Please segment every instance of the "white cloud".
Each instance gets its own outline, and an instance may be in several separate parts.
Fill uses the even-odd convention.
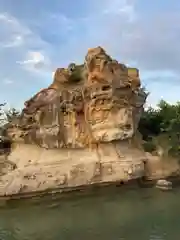
[[[122,0],[113,0],[113,2],[109,0],[105,0],[105,6],[103,8],[103,13],[106,14],[110,14],[115,15],[113,14],[120,15],[122,19],[124,16],[127,17],[130,22],[135,20],[136,18],[136,14],[134,8],[134,4],[133,6],[132,1]]]
[[[61,28],[61,32],[66,33],[64,32],[68,32],[68,31],[73,29],[74,25],[74,23],[72,19],[67,17],[64,15],[60,13],[58,15],[56,14],[51,14],[47,15],[48,21],[48,23],[53,23],[51,24],[56,23],[59,27],[60,30]],[[57,31],[56,27],[54,30],[55,31]],[[52,29],[51,30],[52,32]]]
[[[0,13],[0,26],[1,24],[0,33],[0,51],[6,55],[6,59],[9,59],[9,63],[13,71],[16,72],[14,76],[16,79],[16,73],[22,68],[27,71],[32,71],[33,74],[45,74],[49,71],[51,71],[50,67],[50,60],[48,56],[49,45],[43,40],[42,40],[40,36],[32,31],[29,26],[28,26],[21,21],[11,15],[7,13]],[[9,78],[9,69],[4,68],[3,74],[4,72],[3,78]],[[1,58],[0,61],[1,62]]]
[[[28,51],[26,55],[25,60],[19,61],[16,62],[20,64],[21,66],[22,64],[24,68],[30,71],[34,71],[36,72],[40,71],[45,70],[46,67],[47,69],[50,63],[50,61],[48,57],[44,55],[43,54],[42,52],[34,51]]]
[[[102,45],[111,56],[126,64],[136,66],[140,69],[140,73],[145,83],[152,93],[150,99],[153,102],[159,91],[160,84],[165,80],[167,88],[169,78],[177,84],[179,80],[174,74],[179,72],[180,58],[179,42],[180,30],[178,23],[180,18],[175,14],[160,12],[150,14],[146,14],[139,11],[136,4],[139,0],[90,0],[85,1],[84,8],[80,9],[79,0],[68,8],[68,2],[62,4],[66,9],[63,13],[61,10],[61,4],[55,0],[51,4],[46,0],[41,10],[41,14],[36,14],[37,5],[40,3],[33,0],[28,2],[28,7],[21,8],[21,12],[26,11],[32,11],[27,13],[28,17],[20,13],[12,15],[5,13],[0,13],[0,65],[4,67],[0,72],[0,79],[13,79],[14,82],[23,82],[24,86],[28,84],[29,89],[26,94],[30,94],[39,90],[40,85],[31,83],[35,80],[41,82],[41,87],[46,87],[52,80],[53,71],[58,67],[64,67],[70,62],[75,62],[79,63],[83,61],[88,48]],[[156,82],[155,86],[151,82]]]
[[[3,84],[8,85],[13,84],[13,81],[10,79],[4,79],[3,82]]]
[[[129,29],[133,23],[137,18],[136,13],[134,9],[133,1],[115,0],[114,1],[108,0],[98,0],[100,1],[91,0],[91,6],[89,12],[87,12],[86,17],[80,17],[73,19],[69,19],[66,17],[66,23],[63,29],[62,28],[63,34],[68,25],[70,30],[69,35],[65,34],[62,37],[61,30],[57,32],[56,38],[58,38],[58,33],[61,38],[59,44],[54,45],[54,55],[55,64],[66,65],[70,62],[80,62],[84,61],[84,57],[87,52],[87,48],[95,47],[100,45],[106,49],[108,53],[112,55],[114,58],[118,57],[119,53],[121,50],[121,40],[123,36],[130,33]],[[58,25],[55,21],[53,29],[60,29],[62,24]],[[51,28],[49,31],[51,32]]]
[[[7,13],[0,13],[0,23],[1,27],[0,32],[0,47],[3,48],[8,48],[21,46],[24,42],[24,38],[29,36],[30,32],[29,29],[20,24],[17,19]]]
[[[23,37],[20,35],[16,35],[18,36],[13,36],[13,39],[12,37],[11,41],[8,42],[8,41],[5,43],[1,43],[1,47],[8,48],[17,47],[22,45],[24,41],[23,42]]]
[[[30,51],[27,53],[27,60],[25,60],[21,62],[18,63],[25,65],[28,64],[26,65],[31,64],[35,64],[33,65],[40,63],[40,62],[44,62],[45,61],[45,57],[41,54],[43,53]]]

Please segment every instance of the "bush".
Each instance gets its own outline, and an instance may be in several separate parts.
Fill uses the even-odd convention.
[[[156,145],[151,141],[149,142],[147,142],[143,143],[143,147],[145,152],[147,152],[151,153],[155,151],[156,151]]]
[[[144,112],[140,120],[139,126],[139,130],[142,135],[143,139],[147,142],[144,145],[145,151],[151,152],[155,150],[155,143],[152,143],[151,138],[159,140],[158,141],[158,145],[162,146],[165,150],[167,150],[169,156],[172,156],[180,158],[180,101],[175,104],[170,104],[162,100],[158,105],[157,109],[150,108],[145,111]],[[165,147],[164,142],[166,142],[166,146]]]

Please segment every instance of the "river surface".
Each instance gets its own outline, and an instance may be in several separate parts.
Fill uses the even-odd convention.
[[[0,240],[89,240],[162,240],[180,240],[180,189],[176,189],[172,191],[164,192],[156,189],[148,188],[139,189],[135,188],[129,188],[124,190],[120,188],[109,189],[97,190],[86,195],[80,195],[74,194],[70,197],[69,195],[64,198],[60,198],[53,196],[40,200],[13,202],[4,207],[0,207]]]

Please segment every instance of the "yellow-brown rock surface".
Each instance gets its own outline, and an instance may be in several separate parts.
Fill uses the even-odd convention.
[[[103,182],[124,181],[142,176],[145,156],[141,148],[137,148],[138,144],[132,144],[132,139],[136,139],[135,137],[142,109],[146,99],[146,95],[140,87],[140,81],[138,69],[129,68],[113,59],[100,47],[96,47],[88,50],[85,60],[83,65],[70,64],[67,69],[59,68],[55,71],[53,82],[49,87],[40,91],[36,95],[26,102],[20,118],[18,124],[14,125],[12,123],[8,130],[9,135],[15,144],[13,149],[9,157],[10,161],[14,162],[17,166],[16,170],[12,171],[1,178],[1,186],[0,193],[10,195],[20,193],[33,192],[39,190],[44,190],[48,188],[66,188]],[[51,177],[46,177],[48,172]],[[31,176],[26,179],[25,175]]]

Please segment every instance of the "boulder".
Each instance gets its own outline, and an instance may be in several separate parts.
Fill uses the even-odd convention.
[[[58,188],[67,189],[84,185],[99,184],[107,182],[126,181],[143,176],[144,172],[144,162],[146,158],[145,154],[138,143],[140,138],[137,129],[139,121],[147,95],[140,86],[139,70],[128,67],[111,58],[102,47],[97,47],[88,50],[83,65],[77,65],[72,63],[66,68],[58,68],[55,72],[52,84],[38,93],[27,101],[17,124],[11,124],[8,128],[8,135],[13,143],[13,147],[9,159],[16,164],[17,168],[10,173],[8,173],[1,178],[1,187],[0,194],[14,195],[20,192],[23,193],[41,191],[50,188]],[[36,178],[24,178],[23,175],[31,175],[36,172]],[[10,185],[10,178],[12,182]]]
[[[164,179],[159,179],[156,183],[156,188],[158,188],[162,190],[168,190],[172,189],[172,182],[168,181]]]

